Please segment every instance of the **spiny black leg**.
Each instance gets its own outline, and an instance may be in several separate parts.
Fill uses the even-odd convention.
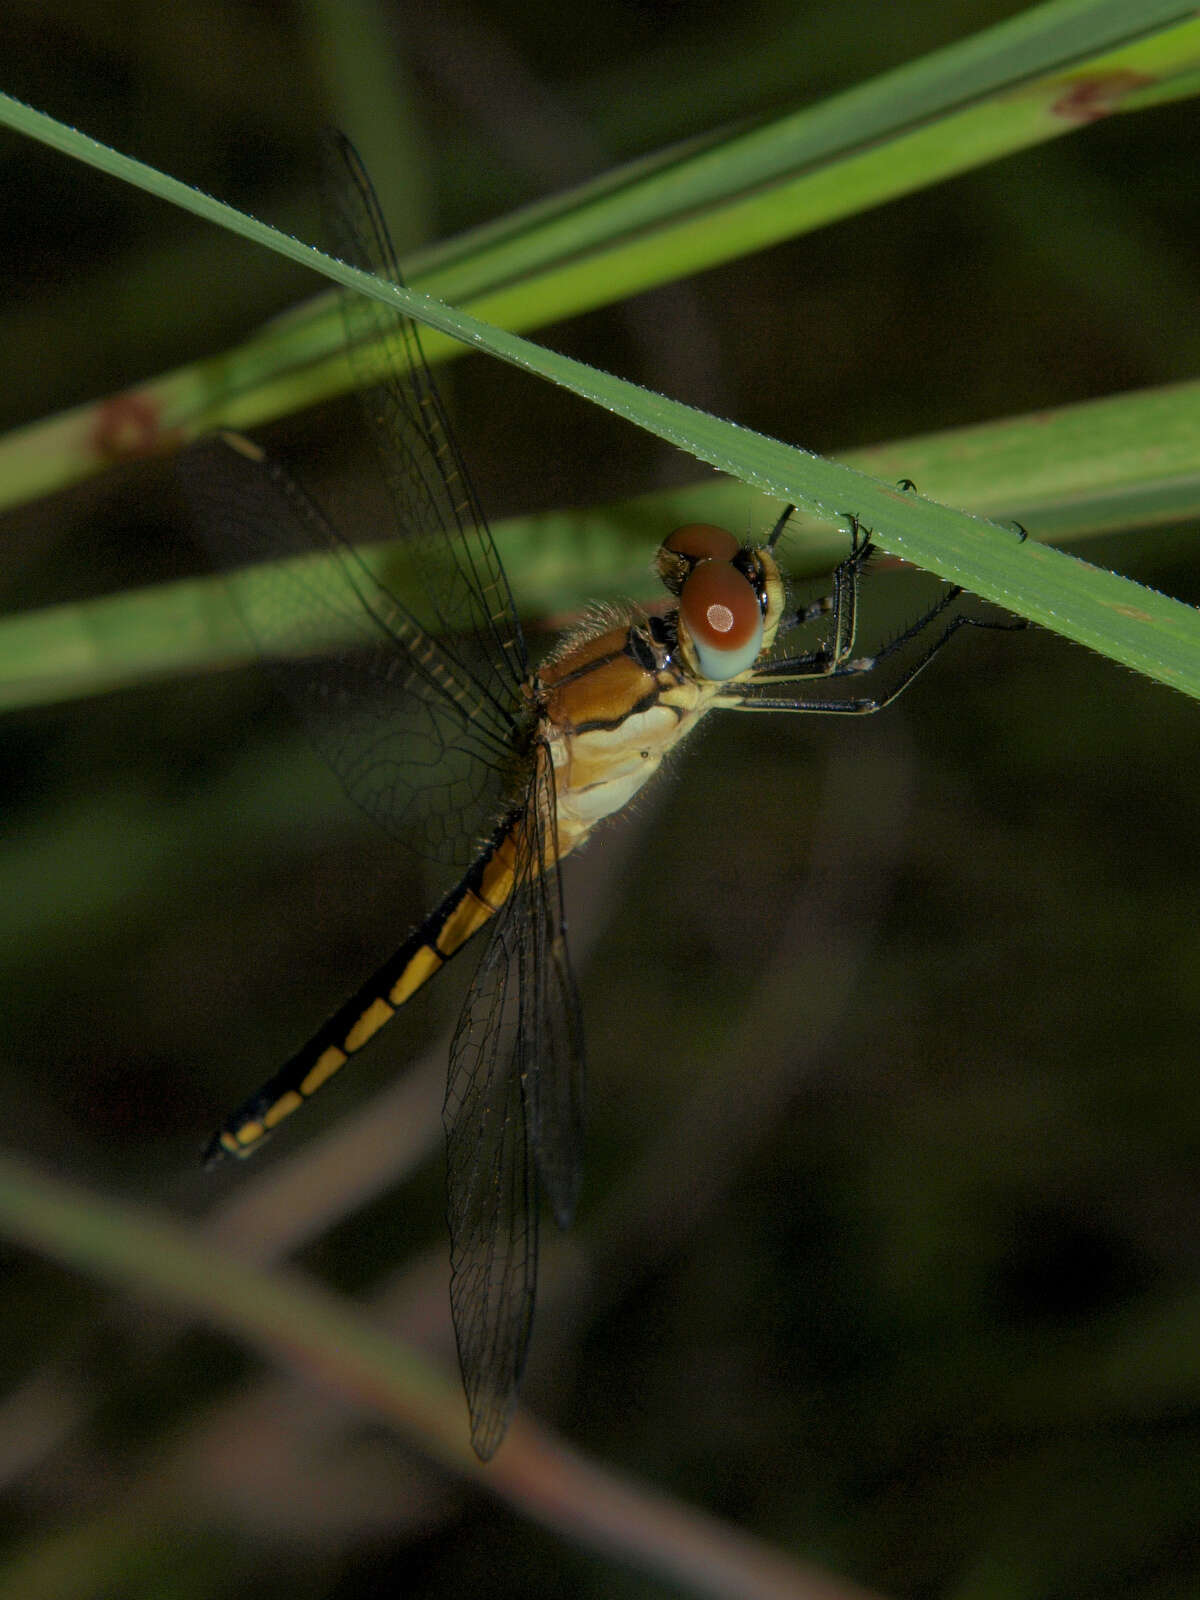
[[[942,649],[958,629],[966,626],[1007,631],[1020,629],[1027,625],[1025,619],[996,621],[959,614],[951,619],[915,660],[906,665],[897,680],[881,693],[868,697],[844,700],[798,700],[750,698],[735,703],[738,710],[786,710],[828,714],[857,715],[871,714],[891,704]],[[936,606],[875,656],[845,663],[833,672],[821,676],[857,676],[872,672],[905,642],[911,639],[945,610],[957,595],[952,594],[942,598]]]
[[[834,570],[832,592],[783,620],[782,630],[832,613],[831,637],[806,654],[766,662],[752,674],[755,686],[790,683],[805,679],[860,676],[874,671],[928,631],[964,593],[960,585],[949,586],[931,607],[872,656],[851,659],[856,632],[858,591],[863,572],[873,552],[870,530],[864,529],[856,513],[845,511],[851,537],[851,552]],[[1028,625],[1025,619],[992,620],[961,614],[948,619],[932,639],[927,639],[917,658],[903,667],[897,681],[881,694],[849,700],[769,699],[754,695],[740,698],[738,688],[733,685],[721,696],[733,710],[798,710],[839,714],[869,714],[893,702],[962,626],[1016,631]],[[901,487],[913,487],[910,479],[902,481]]]
[[[763,675],[768,680],[782,674],[786,676],[815,676],[835,673],[849,657],[853,649],[856,631],[858,588],[864,570],[874,551],[869,530],[864,530],[856,513],[845,512],[852,539],[850,554],[834,569],[832,593],[822,597],[782,619],[779,632],[786,633],[806,623],[827,615],[833,616],[829,639],[801,656],[769,664]]]
[[[930,608],[869,658],[861,658],[861,662],[847,662],[839,670],[838,675],[868,671],[895,654],[913,639],[919,636],[947,610],[963,593],[961,586],[953,585],[944,591]],[[964,623],[974,623],[976,619],[961,617],[952,620],[947,629],[930,651],[930,655],[935,654],[954,630]],[[928,655],[922,658],[920,665],[929,659]]]
[[[870,529],[864,529],[858,515],[852,512],[841,512],[837,514],[846,519],[851,539],[851,550],[849,556],[842,562],[841,567],[853,564],[864,565],[872,551],[870,543],[872,535]]]
[[[851,660],[846,657],[835,659],[828,646],[795,657],[767,662],[754,677],[758,683],[793,682],[807,678],[859,675],[876,669],[929,629],[963,593],[961,586],[951,586],[918,618],[872,656]],[[901,689],[935,655],[958,628],[965,625],[1004,631],[1019,631],[1029,625],[1025,618],[988,619],[963,615],[951,620],[901,681]],[[792,709],[841,710],[845,704],[853,710],[857,702],[767,701],[756,699],[737,702],[741,709]],[[879,699],[880,704],[890,703],[898,689]],[[865,701],[858,709],[871,709]]]
[[[853,649],[856,633],[858,592],[863,573],[874,551],[870,530],[864,530],[856,513],[840,513],[848,519],[851,536],[851,553],[835,568],[833,613],[834,621],[833,671],[848,659]]]
[[[1019,536],[1019,542],[1024,543],[1028,538],[1028,530],[1019,522],[1013,519],[1010,525],[1015,529]]]
[[[903,477],[898,482],[898,487],[904,492],[917,492],[915,483],[911,478]]]
[[[849,660],[849,650],[841,657],[831,656],[828,649],[818,649],[801,656],[766,663],[761,675],[755,674],[759,681],[770,681],[778,679],[794,680],[806,677],[854,675],[870,670],[893,655],[926,630],[962,593],[961,587],[955,586],[946,590],[930,608],[871,657]]]
[[[845,592],[846,572],[852,568],[862,568],[873,552],[869,532],[864,537],[860,521],[854,513],[838,513],[847,519],[852,540],[850,555],[834,569],[833,591],[784,616],[780,621],[779,632],[783,634],[832,612],[835,617],[833,646],[814,653],[837,658],[837,640],[843,630],[838,621],[846,604]],[[781,531],[784,522],[794,508],[788,507],[768,542],[768,548]],[[853,624],[853,600],[851,600],[851,627]]]
[[[782,535],[787,523],[795,512],[795,504],[788,504],[784,509],[777,520],[767,541],[767,549],[773,550],[777,542]]]

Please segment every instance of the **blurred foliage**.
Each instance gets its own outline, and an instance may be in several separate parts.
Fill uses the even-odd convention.
[[[1196,836],[1194,707],[1045,635],[967,637],[886,717],[864,726],[734,717],[696,741],[640,810],[591,844],[570,879],[590,1044],[591,1126],[584,1208],[570,1240],[549,1239],[527,1401],[578,1444],[802,1557],[890,1595],[1174,1598],[1192,1594],[1200,1513]],[[81,1182],[200,1217],[219,1196],[231,1204],[426,1049],[436,1071],[466,975],[448,974],[259,1165],[216,1179],[196,1169],[210,1127],[400,940],[432,887],[351,813],[257,675],[247,672],[11,715],[5,719],[1,1096],[10,1146]],[[570,14],[502,4],[380,11],[395,97],[357,127],[346,72],[315,5],[119,7],[13,0],[0,18],[6,89],[157,165],[312,237],[319,127],[345,122],[385,188],[394,144],[404,204],[446,235],[666,142],[832,92],[993,22],[1016,6],[740,5],[615,4]],[[826,452],[1197,375],[1195,109],[1185,103],[1118,120],[548,334],[558,348],[784,439]],[[580,1553],[440,1475],[301,1386],[148,1304],[124,1303],[29,1255],[8,1254],[0,1350],[6,1378],[4,1575],[11,1593],[307,1596],[668,1592]],[[229,344],[312,290],[302,275],[25,142],[2,139],[4,426],[24,422]],[[461,438],[491,513],[590,503],[688,479],[695,467],[612,419],[498,365],[469,357],[447,381]],[[198,570],[170,467],[146,462],[5,517],[4,608],[40,606]],[[435,1114],[414,1176],[303,1247],[302,1263],[344,1290],[373,1296],[410,1262],[437,1261],[415,1316],[422,1343],[443,1341],[444,1233]],[[348,403],[272,430],[277,453],[348,478],[364,454]],[[1084,552],[1195,604],[1190,527]],[[920,579],[885,573],[871,587],[868,624],[883,634],[920,608]]]

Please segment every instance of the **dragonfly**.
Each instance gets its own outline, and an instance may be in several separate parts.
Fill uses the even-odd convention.
[[[261,652],[349,796],[390,835],[460,876],[386,963],[212,1136],[207,1160],[250,1156],[283,1121],[327,1084],[421,987],[486,926],[490,931],[451,1043],[444,1108],[451,1263],[451,1309],[474,1449],[486,1461],[496,1452],[511,1418],[529,1345],[536,1287],[540,1196],[561,1228],[573,1220],[582,1172],[584,1047],[579,997],[568,951],[559,864],[652,778],[666,757],[713,710],[868,715],[891,703],[972,615],[953,608],[955,587],[874,656],[855,655],[859,588],[873,549],[869,534],[850,513],[850,551],[833,572],[829,594],[793,607],[777,550],[793,508],[786,508],[762,543],[744,543],[719,526],[693,523],[669,532],[655,557],[670,609],[597,612],[533,666],[501,559],[477,499],[412,320],[370,298],[343,294],[347,347],[401,542],[425,560],[419,597],[395,592],[287,471],[246,438],[227,434],[192,451],[183,468],[203,541],[234,581],[235,596]],[[335,254],[387,280],[403,282],[376,195],[354,147],[335,138],[326,206]],[[322,653],[296,643],[315,621],[340,640]],[[843,678],[869,693],[835,692]]]

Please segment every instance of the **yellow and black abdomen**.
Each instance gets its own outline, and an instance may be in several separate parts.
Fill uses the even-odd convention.
[[[244,1157],[252,1153],[275,1127],[327,1083],[431,976],[447,961],[505,904],[513,889],[518,814],[506,818],[457,886],[408,938],[384,966],[324,1024],[314,1037],[224,1123],[207,1146],[204,1159],[210,1165],[227,1156]]]

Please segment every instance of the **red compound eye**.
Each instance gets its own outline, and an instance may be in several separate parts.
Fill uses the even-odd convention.
[[[688,578],[681,593],[679,615],[694,648],[700,670],[707,678],[725,680],[752,666],[761,648],[763,619],[757,596],[749,580],[725,559],[702,560]]]
[[[715,525],[700,523],[693,523],[676,528],[663,542],[663,548],[675,554],[694,560],[706,560],[713,559],[728,563],[736,555],[740,547],[734,536],[726,530]]]

